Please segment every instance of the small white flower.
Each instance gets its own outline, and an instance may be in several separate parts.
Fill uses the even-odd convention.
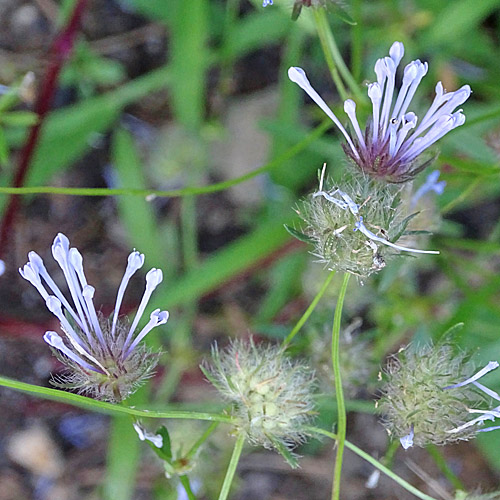
[[[129,395],[146,378],[150,376],[159,356],[152,353],[139,343],[152,329],[167,322],[168,312],[157,309],[150,315],[150,320],[142,330],[136,334],[137,327],[153,291],[162,282],[162,270],[151,269],[146,276],[146,288],[135,317],[130,327],[118,318],[125,291],[132,275],[144,265],[144,255],[136,251],[130,254],[125,272],[117,293],[116,303],[112,321],[97,314],[93,301],[95,290],[87,281],[83,268],[83,257],[76,248],[71,248],[67,237],[60,232],[54,240],[52,247],[53,256],[60,266],[65,277],[71,297],[72,306],[60,290],[45,268],[42,258],[33,251],[28,254],[29,262],[19,269],[20,274],[36,288],[45,301],[47,307],[60,321],[63,337],[53,331],[46,332],[43,339],[50,345],[61,362],[72,370],[59,386],[78,388],[82,392],[93,394],[100,399],[119,401]]]
[[[344,151],[363,172],[373,177],[396,183],[406,182],[427,166],[430,161],[424,161],[419,164],[415,162],[422,153],[450,131],[464,123],[465,117],[461,109],[455,111],[457,107],[464,103],[471,94],[470,86],[466,85],[453,92],[445,92],[441,81],[436,86],[436,97],[427,112],[419,124],[417,114],[407,110],[422,79],[428,71],[428,64],[417,59],[405,66],[401,87],[396,89],[395,82],[397,69],[404,54],[404,45],[400,42],[395,42],[389,52],[389,56],[378,60],[375,66],[377,81],[368,86],[368,95],[372,103],[372,120],[363,133],[357,119],[355,102],[349,99],[344,102],[344,109],[350,120],[354,133],[351,137],[339,120],[311,85],[303,69],[292,66],[288,71],[289,79],[300,86],[332,120],[343,134],[347,142]]]

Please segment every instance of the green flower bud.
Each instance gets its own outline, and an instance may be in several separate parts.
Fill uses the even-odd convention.
[[[387,259],[402,252],[425,253],[439,253],[431,251],[419,250],[400,245],[399,240],[405,233],[406,227],[415,214],[409,216],[401,202],[401,187],[379,183],[364,176],[346,177],[337,185],[333,185],[328,189],[324,189],[324,170],[323,170],[318,191],[302,202],[296,211],[306,225],[301,231],[291,230],[292,234],[314,245],[313,255],[329,269],[352,273],[361,277],[367,277],[385,267]]]
[[[212,349],[212,364],[201,367],[207,377],[225,399],[233,404],[237,432],[243,432],[250,443],[279,451],[288,459],[290,450],[304,441],[307,435],[306,427],[313,419],[313,395],[315,388],[315,375],[307,366],[287,357],[279,346],[264,344],[256,345],[253,340],[247,341],[235,340],[225,350],[219,351],[216,344]]]
[[[492,361],[475,375],[473,365],[466,353],[455,350],[451,344],[444,343],[436,346],[415,347],[411,346],[402,350],[396,355],[390,358],[386,368],[387,379],[382,389],[382,394],[378,407],[383,416],[383,423],[391,437],[400,439],[402,446],[406,449],[414,444],[421,447],[431,444],[441,445],[473,438],[477,433],[496,429],[497,427],[478,429],[486,420],[493,420],[500,416],[499,407],[490,410],[485,405],[488,399],[483,393],[492,398],[500,400],[499,395],[475,381],[498,366],[498,362]],[[471,415],[481,415],[472,419]]]

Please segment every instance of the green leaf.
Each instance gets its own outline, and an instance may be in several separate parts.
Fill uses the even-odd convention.
[[[156,267],[165,267],[166,260],[158,230],[155,215],[151,204],[143,198],[122,196],[117,199],[120,219],[127,231],[130,246],[138,249],[145,254],[149,265]],[[143,189],[147,187],[143,173],[144,169],[141,163],[130,133],[123,129],[118,129],[113,136],[112,147],[112,161],[116,171],[120,185],[125,188],[129,187]]]
[[[0,119],[1,123],[11,126],[15,126],[26,127],[31,126],[37,123],[38,119],[38,115],[32,112],[28,111],[13,111],[0,115]]]
[[[477,25],[486,17],[495,10],[498,9],[498,0],[482,0],[477,2],[473,2],[469,0],[455,0],[451,2],[442,3],[445,7],[442,9],[433,23],[425,40],[426,44],[433,47],[437,44],[451,43],[458,38],[464,37],[473,32]]]
[[[350,15],[346,9],[344,5],[334,2],[330,2],[326,5],[328,5],[327,10],[333,14],[338,17],[344,22],[352,26],[358,25],[357,23]]]
[[[284,224],[284,226],[288,233],[300,241],[307,243],[314,243],[314,240],[310,237],[301,232],[286,224]]]
[[[273,438],[272,436],[268,436],[272,442],[277,451],[281,454],[287,463],[293,468],[298,468],[298,461],[297,456],[290,451],[282,442],[278,440]]]

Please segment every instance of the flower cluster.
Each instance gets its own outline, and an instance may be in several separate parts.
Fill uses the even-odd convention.
[[[402,252],[429,254],[436,254],[440,252],[410,248],[396,243],[405,233],[406,226],[412,217],[406,217],[406,210],[401,202],[400,189],[390,185],[376,185],[374,181],[364,177],[345,178],[341,185],[325,189],[324,168],[320,180],[319,190],[298,207],[297,212],[305,224],[302,234],[295,232],[314,245],[313,255],[329,269],[334,269],[364,277],[385,268],[387,258]]]
[[[419,124],[417,114],[408,110],[415,93],[422,79],[428,71],[428,64],[417,59],[405,66],[401,87],[397,90],[395,85],[397,69],[404,55],[404,45],[400,42],[396,42],[390,47],[389,56],[378,60],[375,65],[376,81],[368,86],[368,95],[372,103],[372,120],[363,133],[356,117],[356,103],[349,99],[344,102],[344,109],[350,120],[354,134],[350,135],[336,116],[311,85],[303,69],[296,67],[290,68],[288,72],[289,78],[300,86],[332,120],[345,137],[347,144],[343,146],[346,154],[362,172],[376,179],[394,183],[403,183],[409,181],[432,161],[433,156],[421,158],[422,153],[450,131],[464,123],[465,119],[461,109],[454,111],[469,98],[472,91],[467,84],[453,92],[446,92],[439,81],[435,87],[436,97]]]
[[[389,360],[386,370],[387,380],[384,385],[378,407],[384,418],[383,423],[391,436],[400,439],[402,445],[405,449],[414,445],[421,446],[432,444],[440,445],[473,438],[477,433],[495,430],[500,426],[479,428],[485,421],[500,418],[500,406],[490,409],[484,408],[487,401],[494,399],[500,402],[500,395],[476,381],[500,365],[494,360],[473,376],[473,366],[468,356],[463,352],[456,352],[450,344],[444,343],[437,346],[427,346],[422,348],[410,347],[402,350]],[[477,418],[469,419],[470,414],[479,414]]]
[[[282,348],[271,345],[256,345],[253,340],[246,342],[238,340],[231,343],[226,350],[220,351],[215,344],[212,350],[212,364],[202,367],[205,375],[227,401],[233,403],[237,431],[244,433],[249,442],[270,449],[275,449],[285,455],[288,450],[303,442],[307,434],[305,426],[311,422],[313,411],[313,393],[315,389],[315,374],[305,365],[291,360],[284,355]]]
[[[146,275],[146,288],[135,317],[131,325],[119,316],[120,309],[127,286],[134,273],[144,265],[144,255],[136,251],[130,253],[124,276],[118,290],[113,318],[106,318],[96,311],[93,301],[95,289],[87,283],[83,268],[83,257],[76,248],[71,248],[67,237],[60,232],[53,241],[52,254],[62,270],[68,286],[73,306],[65,297],[47,271],[41,257],[35,252],[28,253],[29,262],[20,270],[20,274],[36,288],[45,301],[47,307],[60,321],[63,337],[53,331],[46,331],[44,338],[60,361],[69,369],[68,373],[53,382],[56,386],[74,389],[102,400],[118,402],[126,398],[138,388],[144,380],[151,376],[160,354],[152,352],[140,342],[152,329],[167,322],[168,312],[157,309],[151,313],[149,323],[136,335],[136,330],[153,291],[162,282],[162,270],[152,268]]]

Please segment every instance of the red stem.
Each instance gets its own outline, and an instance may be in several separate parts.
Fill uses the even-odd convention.
[[[64,28],[54,40],[49,51],[50,63],[41,85],[41,89],[33,110],[38,116],[37,122],[31,129],[24,147],[21,152],[19,161],[12,184],[13,187],[22,187],[30,167],[32,158],[37,145],[44,120],[50,109],[54,95],[57,89],[57,83],[63,65],[70,57],[82,15],[88,0],[78,0],[72,14]],[[0,226],[0,257],[5,255],[9,238],[20,203],[18,195],[11,195]]]

